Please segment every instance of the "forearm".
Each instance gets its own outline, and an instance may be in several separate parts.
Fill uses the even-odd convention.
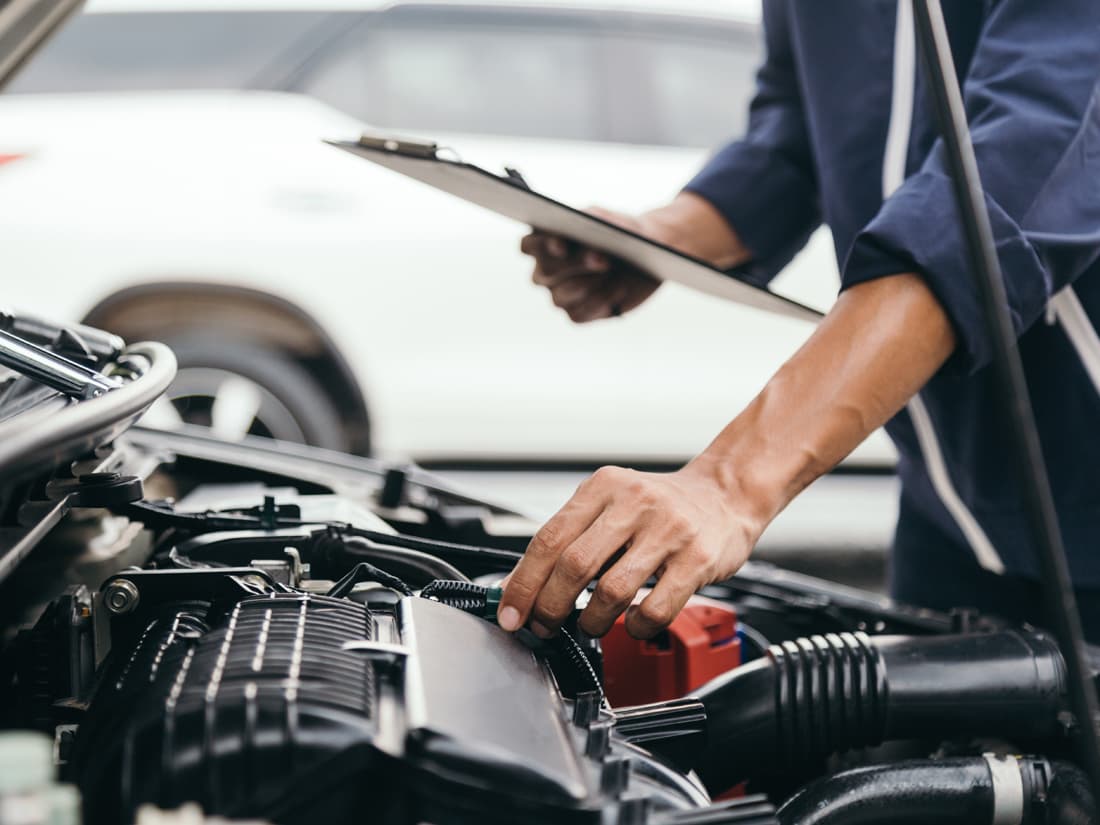
[[[762,530],[801,490],[834,466],[872,432],[899,411],[949,357],[955,346],[954,332],[943,309],[921,278],[910,273],[875,280],[847,290],[805,345],[778,372],[759,395],[687,468],[714,478],[728,497],[752,508],[752,516]]]

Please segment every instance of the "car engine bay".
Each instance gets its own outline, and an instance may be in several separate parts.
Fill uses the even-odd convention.
[[[503,632],[493,624],[500,584],[537,526],[513,512],[454,490],[421,469],[271,442],[224,443],[201,431],[159,432],[132,425],[172,378],[172,353],[155,343],[130,347],[98,331],[23,324],[18,335],[20,346],[95,374],[94,390],[50,387],[49,376],[6,373],[0,391],[0,822],[204,822],[204,815],[269,823],[768,823],[1082,823],[1095,821],[1095,802],[1075,755],[1077,723],[1068,706],[1065,664],[1053,636],[963,609],[943,615],[755,562],[727,583],[706,588],[666,632],[652,640],[633,640],[619,623],[604,640],[584,638],[574,623],[552,640]]]

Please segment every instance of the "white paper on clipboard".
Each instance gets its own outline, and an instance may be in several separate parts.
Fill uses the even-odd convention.
[[[814,322],[823,317],[820,311],[741,280],[712,266],[531,190],[513,179],[497,175],[473,165],[438,157],[430,144],[409,144],[365,136],[361,141],[327,141],[332,145],[399,173],[541,231],[560,235],[620,257],[662,281],[672,281],[711,295],[778,315]]]

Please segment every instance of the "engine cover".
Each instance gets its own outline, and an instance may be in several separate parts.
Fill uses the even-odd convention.
[[[373,610],[355,601],[303,594],[281,593],[244,598],[220,612],[201,602],[165,604],[132,625],[132,649],[118,652],[82,726],[74,755],[75,775],[85,794],[87,815],[92,822],[125,821],[146,801],[166,808],[197,800],[207,812],[236,817],[261,817],[278,823],[559,822],[645,821],[646,811],[691,809],[707,801],[700,788],[638,749],[613,738],[608,718],[592,703],[563,700],[548,667],[518,639],[479,619],[425,598],[404,598],[391,608]]]

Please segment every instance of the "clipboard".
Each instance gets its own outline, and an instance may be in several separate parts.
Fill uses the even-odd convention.
[[[823,316],[820,311],[740,279],[711,265],[532,190],[515,170],[508,170],[507,176],[498,175],[472,164],[441,157],[437,144],[364,134],[358,141],[325,141],[330,144],[386,168],[541,231],[562,236],[621,258],[661,281],[675,282],[713,296],[782,316],[816,323]]]

